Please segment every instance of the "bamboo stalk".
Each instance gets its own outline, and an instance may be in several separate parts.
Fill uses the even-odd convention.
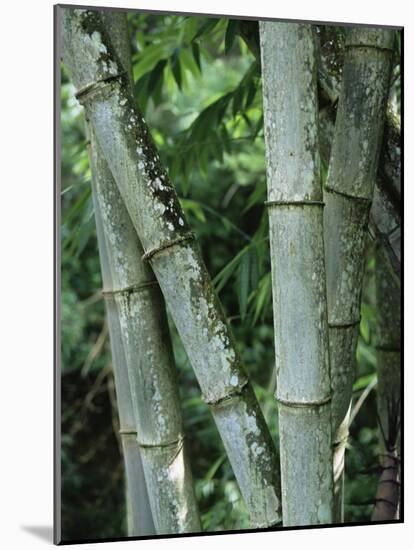
[[[379,480],[376,501],[372,516],[373,520],[387,520],[398,519],[399,495],[399,432],[401,416],[400,406],[401,402],[401,290],[390,275],[381,252],[377,248],[376,255],[376,269],[375,273],[376,283],[377,329],[376,341],[378,386],[377,391],[377,405],[383,453],[382,460],[382,473]]]
[[[114,375],[121,440],[125,467],[127,515],[127,531],[129,536],[149,536],[155,534],[143,469],[141,457],[136,434],[136,426],[132,402],[125,355],[118,313],[114,302],[106,302],[106,309],[111,345],[112,364]],[[102,276],[104,287],[108,288],[112,286],[112,280],[99,206],[96,202],[96,193],[94,193],[95,216]]]
[[[93,175],[93,188],[96,211],[102,223],[111,278],[109,286],[105,286],[104,294],[110,310],[114,304],[119,320],[128,373],[135,420],[135,434],[125,434],[135,438],[139,447],[155,528],[158,534],[201,531],[192,478],[183,443],[184,438],[175,369],[163,298],[150,267],[142,262],[142,248],[108,166],[97,142],[92,128],[90,128],[91,149],[90,156]],[[106,28],[129,75],[130,63],[125,13],[112,13],[104,14]]]
[[[394,35],[391,31],[356,27],[348,31],[341,89],[327,181],[324,197],[326,205],[324,221],[326,258],[329,334],[333,396],[332,411],[334,434],[335,521],[343,521],[343,497],[342,493],[345,449],[348,432],[349,409],[355,372],[356,348],[359,329],[360,299],[365,263],[365,251],[368,219],[372,200],[381,144],[391,65]]]
[[[383,254],[387,262],[388,268],[398,283],[401,275],[401,193],[400,188],[401,174],[397,159],[399,159],[400,147],[396,127],[391,133],[391,127],[389,123],[388,134],[394,134],[394,139],[383,139],[382,154],[380,158],[380,168],[377,173],[372,204],[369,217],[368,231],[373,240],[381,243]],[[320,136],[320,149],[321,157],[328,166],[331,151],[331,145],[333,141],[335,127],[331,108],[323,108],[319,114]]]
[[[276,398],[278,402],[279,416],[283,518],[284,525],[306,525],[331,523],[333,498],[331,428],[331,402],[322,211],[322,192],[319,169],[316,71],[313,32],[310,25],[260,22],[263,86],[270,237],[277,380]]]
[[[145,122],[134,104],[118,59],[105,32],[100,15],[91,10],[62,9],[62,33],[65,54],[64,59],[78,90],[77,96],[84,107],[129,213],[133,224],[145,250],[144,259],[150,261],[201,387],[204,399],[209,404],[248,509],[252,526],[265,527],[280,523],[280,494],[277,456],[267,427],[248,378],[241,365],[231,332],[204,264],[197,244],[186,221],[176,194],[161,163]]]

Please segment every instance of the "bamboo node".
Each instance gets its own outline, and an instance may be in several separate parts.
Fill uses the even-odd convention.
[[[393,49],[392,47],[382,46],[366,43],[367,44],[361,43],[347,43],[344,48],[345,50],[362,48],[363,49],[373,49],[378,51],[389,52],[393,53]]]
[[[194,239],[195,237],[194,233],[188,233],[188,234],[178,237],[166,243],[162,244],[157,247],[150,249],[143,254],[142,259],[144,261],[150,261],[154,256],[163,251],[175,245]]]
[[[268,207],[285,206],[317,206],[324,207],[325,203],[322,201],[304,200],[300,200],[298,201],[266,201],[265,200],[264,205]]]
[[[122,436],[123,435],[132,435],[137,436],[137,434],[136,430],[126,430],[120,429],[118,433]]]
[[[158,285],[158,280],[152,280],[147,282],[131,285],[124,288],[109,290],[101,290],[102,293],[105,298],[111,298],[115,295],[120,294],[129,294],[147,289]]]
[[[331,402],[332,396],[330,395],[326,397],[319,400],[315,400],[304,402],[298,401],[300,402],[294,401],[287,401],[276,396],[277,402],[282,405],[287,407],[298,408],[306,408],[317,407],[322,406]]]
[[[340,328],[338,329],[344,328],[344,329],[353,327],[359,325],[361,320],[361,317],[357,317],[359,318],[351,321],[343,322],[328,322],[328,327],[331,328]]]
[[[340,191],[330,186],[326,185],[325,185],[324,189],[326,192],[336,194],[353,201],[356,201],[367,204],[368,206],[371,205],[372,201],[370,198],[353,195],[350,194],[343,191]]]
[[[179,447],[179,451],[181,449],[184,443],[184,439],[185,437],[186,436],[182,435],[180,437],[174,440],[169,442],[152,444],[146,443],[141,442],[137,439],[138,446],[141,448],[153,449],[164,448],[170,448]]]
[[[237,396],[241,394],[250,381],[246,378],[242,384],[227,392],[227,394],[223,396],[219,397],[215,399],[208,399],[202,396],[202,400],[210,407],[215,407],[219,406]]]
[[[123,71],[112,75],[108,76],[85,85],[85,86],[78,90],[75,94],[76,99],[81,103],[85,101],[87,97],[100,89],[102,89],[102,85],[104,85],[115,80],[122,78],[127,72]]]

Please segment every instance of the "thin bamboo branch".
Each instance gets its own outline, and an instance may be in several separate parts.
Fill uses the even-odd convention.
[[[379,158],[390,75],[394,36],[392,31],[356,27],[348,30],[343,75],[327,182],[324,197],[326,205],[324,221],[326,257],[329,334],[333,396],[332,412],[334,440],[335,521],[343,521],[343,497],[342,493],[345,449],[348,431],[349,412],[355,369],[357,340],[359,331],[360,299],[365,263],[365,252],[367,228]]]
[[[145,251],[143,258],[149,261],[157,278],[201,387],[204,399],[210,406],[249,512],[252,525],[266,528],[281,521],[278,461],[268,429],[248,378],[241,365],[231,332],[201,257],[199,249],[186,221],[174,189],[168,180],[145,122],[134,104],[120,63],[105,32],[99,14],[91,10],[75,10],[62,8],[62,32],[66,64],[78,89],[77,97],[84,106],[98,140]]]
[[[323,236],[322,201],[318,146],[318,110],[313,30],[309,25],[266,22],[260,22],[262,62],[269,216],[277,381],[276,397],[278,401],[281,463],[281,476],[284,525],[331,524],[333,497],[331,425],[331,398]]]
[[[115,306],[120,325],[134,412],[135,426],[133,432],[120,432],[125,436],[134,438],[139,447],[155,529],[158,534],[201,531],[191,472],[188,463],[183,442],[184,438],[175,369],[163,298],[151,269],[142,262],[143,250],[105,159],[90,127],[90,156],[93,175],[93,193],[95,209],[102,224],[111,279],[103,290],[109,309]],[[103,16],[109,34],[128,73],[130,67],[129,48],[125,14],[112,12]],[[132,76],[130,82],[132,88]]]

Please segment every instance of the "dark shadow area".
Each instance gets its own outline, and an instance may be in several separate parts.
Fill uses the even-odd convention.
[[[51,526],[21,526],[23,530],[41,539],[50,543],[53,543],[53,527]]]

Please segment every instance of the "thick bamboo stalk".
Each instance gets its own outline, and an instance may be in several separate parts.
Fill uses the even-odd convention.
[[[104,292],[107,302],[115,304],[119,319],[128,372],[138,440],[153,518],[157,534],[201,531],[190,468],[186,459],[181,415],[174,363],[163,298],[150,268],[141,261],[143,251],[107,164],[92,134],[91,163],[94,171],[96,203],[103,223],[112,278],[112,286],[104,288]]]
[[[398,519],[399,492],[399,433],[401,414],[401,292],[399,287],[390,275],[380,250],[376,250],[376,269],[375,273],[376,283],[377,327],[376,339],[378,384],[377,389],[377,405],[382,447],[382,466],[383,470],[379,481],[375,505],[372,516],[372,520],[387,520]]]
[[[269,217],[277,380],[276,396],[279,408],[279,418],[283,515],[283,525],[331,524],[333,499],[331,429],[331,402],[322,210],[322,190],[320,180],[318,144],[318,111],[313,31],[310,25],[266,22],[260,24],[262,63]]]
[[[377,173],[372,204],[370,212],[368,230],[372,239],[380,243],[389,269],[395,280],[399,283],[401,272],[401,192],[400,188],[401,176],[399,157],[400,149],[397,127],[392,129],[389,123],[387,133],[392,134],[395,138],[383,139],[382,154],[380,158],[380,166]],[[332,115],[332,107],[321,109],[319,114],[320,134],[320,149],[321,157],[328,166],[335,127],[335,121]]]
[[[333,396],[332,410],[334,441],[335,521],[343,521],[342,492],[345,448],[348,431],[348,415],[355,372],[355,357],[360,315],[360,299],[365,263],[365,248],[368,222],[379,158],[390,74],[394,35],[391,31],[355,27],[348,31],[341,89],[325,195],[326,210],[324,215],[329,334]]]
[[[394,271],[396,278],[400,278],[401,268],[401,141],[399,124],[389,110],[385,122],[385,129],[380,157],[379,166],[373,202],[370,215],[369,231],[375,240],[381,240],[390,268]],[[318,77],[320,105],[320,150],[321,158],[328,164],[333,136],[336,110],[335,105],[338,99],[341,87],[340,58],[344,55],[337,33],[333,33],[329,49],[325,50],[318,48]],[[240,21],[240,35],[259,62],[260,60],[260,46],[256,37],[257,22],[249,21]]]
[[[110,311],[114,306],[118,315],[129,379],[135,420],[135,438],[139,447],[155,527],[158,534],[201,531],[191,472],[186,457],[183,442],[184,438],[174,362],[163,299],[150,267],[142,262],[142,248],[108,166],[97,142],[92,128],[90,128],[91,149],[90,154],[94,182],[93,186],[95,207],[102,224],[106,245],[107,258],[111,274],[110,286],[106,286],[104,292]],[[104,15],[107,28],[123,63],[123,67],[129,68],[129,49],[125,13],[112,13]]]
[[[84,107],[143,246],[145,250],[144,259],[150,262],[157,278],[201,387],[204,399],[210,406],[249,512],[252,525],[263,528],[281,522],[278,460],[268,429],[248,378],[241,365],[231,332],[200,254],[199,248],[187,223],[175,192],[161,164],[145,122],[133,102],[119,61],[104,30],[99,14],[90,10],[62,9],[62,34],[65,54],[64,59],[78,90],[77,96]]]
[[[149,536],[155,534],[141,458],[140,451],[137,440],[136,425],[132,402],[126,361],[118,313],[115,303],[111,301],[106,303],[106,309],[111,345],[112,364],[114,375],[121,440],[125,466],[128,536]],[[99,252],[103,282],[105,288],[112,288],[112,279],[102,222],[98,205],[96,201],[96,193],[93,193]]]

